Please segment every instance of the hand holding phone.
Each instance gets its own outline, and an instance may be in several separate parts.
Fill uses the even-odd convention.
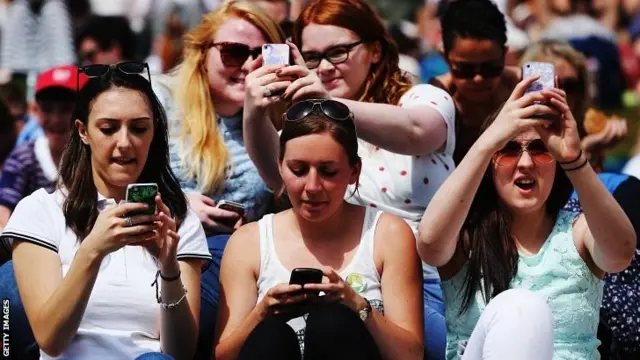
[[[287,65],[291,64],[290,63],[290,47],[286,44],[265,44],[262,46],[263,66],[278,65],[282,64]]]
[[[153,215],[156,211],[156,207],[155,198],[158,192],[158,185],[155,183],[136,183],[127,185],[126,198],[126,203],[144,203],[149,206],[147,210],[141,211],[133,211],[127,214],[127,216],[144,215]]]
[[[289,285],[300,285],[304,287],[305,284],[318,284],[322,283],[323,276],[324,276],[322,271],[318,269],[312,268],[296,268],[292,270]],[[319,292],[312,292],[318,295],[319,295]]]

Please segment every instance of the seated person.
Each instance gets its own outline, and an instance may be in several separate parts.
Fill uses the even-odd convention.
[[[7,158],[15,146],[18,135],[17,121],[11,114],[8,107],[5,102],[0,100],[0,178],[2,175],[2,170],[1,168]]]
[[[565,92],[559,89],[549,89],[524,95],[525,91],[537,78],[532,77],[520,82],[497,116],[489,119],[485,130],[453,173],[436,193],[421,221],[418,250],[424,261],[439,267],[447,309],[447,359],[599,359],[597,331],[605,272],[621,272],[630,264],[636,247],[636,234],[628,217],[598,178],[581,148],[576,122],[569,107]],[[583,214],[562,210],[569,198],[573,184],[585,210]],[[538,114],[556,117],[557,123],[537,118]]]
[[[279,170],[283,183],[283,192],[288,196],[293,208],[242,227],[231,236],[223,257],[221,268],[221,295],[215,344],[215,359],[301,359],[301,348],[305,359],[423,359],[423,308],[421,288],[421,265],[416,253],[412,230],[400,217],[380,212],[375,207],[360,207],[344,201],[348,185],[357,183],[362,163],[358,154],[358,142],[352,115],[344,104],[330,100],[309,100],[294,104],[287,113],[280,138]],[[291,270],[301,267],[321,269],[324,275],[321,284],[289,285]],[[298,317],[307,312],[307,318]]]
[[[40,188],[53,189],[57,176],[57,169],[64,149],[72,132],[72,124],[71,117],[77,90],[83,86],[87,77],[81,76],[78,84],[77,68],[73,66],[61,66],[44,71],[37,79],[35,90],[35,102],[34,111],[45,135],[36,137],[35,140],[25,143],[15,148],[4,163],[3,175],[0,181],[0,230],[5,226],[11,213],[21,199],[29,195]]]
[[[40,352],[40,359],[59,357],[67,359],[190,359],[195,351],[198,329],[201,268],[204,260],[210,259],[204,233],[196,214],[189,209],[186,198],[170,169],[168,149],[166,117],[147,80],[128,69],[126,74],[119,66],[82,69],[93,76],[102,69],[102,76],[91,78],[79,94],[74,115],[75,128],[60,163],[60,179],[58,187],[52,192],[40,189],[19,202],[0,238],[13,249],[13,260],[0,268],[1,294],[10,294],[12,330],[17,307],[23,305]],[[155,213],[148,214],[151,205],[124,201],[127,187],[133,183],[156,183],[159,188],[154,200]],[[20,354],[20,349],[11,347],[15,355]]]

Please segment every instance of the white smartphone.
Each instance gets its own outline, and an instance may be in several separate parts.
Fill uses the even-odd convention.
[[[266,66],[283,64],[288,65],[290,61],[290,47],[286,44],[264,44],[262,47],[262,54],[264,61],[264,65]]]
[[[554,66],[552,63],[542,62],[526,62],[522,68],[523,78],[524,79],[531,76],[538,75],[540,78],[530,85],[524,93],[539,91],[556,87],[555,86],[555,75]]]
[[[216,208],[217,207],[221,209],[234,212],[241,216],[241,217],[244,216],[245,210],[244,206],[242,204],[235,202],[227,200],[221,200],[221,201],[217,203]]]
[[[126,198],[126,202],[135,203],[145,203],[149,205],[148,209],[144,211],[138,211],[127,214],[127,216],[140,215],[150,215],[155,214],[156,209],[155,200],[156,195],[158,192],[158,185],[155,183],[136,183],[127,185]]]

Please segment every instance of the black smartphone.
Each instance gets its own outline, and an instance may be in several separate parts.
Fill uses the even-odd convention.
[[[323,273],[321,270],[313,268],[296,268],[292,270],[290,280],[290,284],[295,284],[303,286],[306,284],[317,283],[322,283]]]
[[[156,210],[155,198],[158,192],[158,185],[154,183],[135,183],[128,185],[126,193],[126,202],[131,203],[145,203],[149,206],[147,210],[137,211],[133,211],[127,214],[127,216],[144,215],[151,215],[155,214]]]

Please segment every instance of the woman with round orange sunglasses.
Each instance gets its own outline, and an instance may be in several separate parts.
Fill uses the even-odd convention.
[[[452,174],[437,191],[422,218],[419,231],[418,251],[424,261],[439,268],[446,307],[447,343],[447,359],[478,359],[488,352],[496,359],[599,359],[596,334],[605,272],[620,272],[628,266],[635,252],[636,236],[628,217],[597,176],[582,149],[576,123],[563,90],[551,89],[525,94],[525,90],[535,81],[534,77],[520,82],[497,115],[490,119],[481,135]],[[576,213],[563,209],[574,185],[585,212]],[[554,120],[543,120],[541,115],[550,115]]]

